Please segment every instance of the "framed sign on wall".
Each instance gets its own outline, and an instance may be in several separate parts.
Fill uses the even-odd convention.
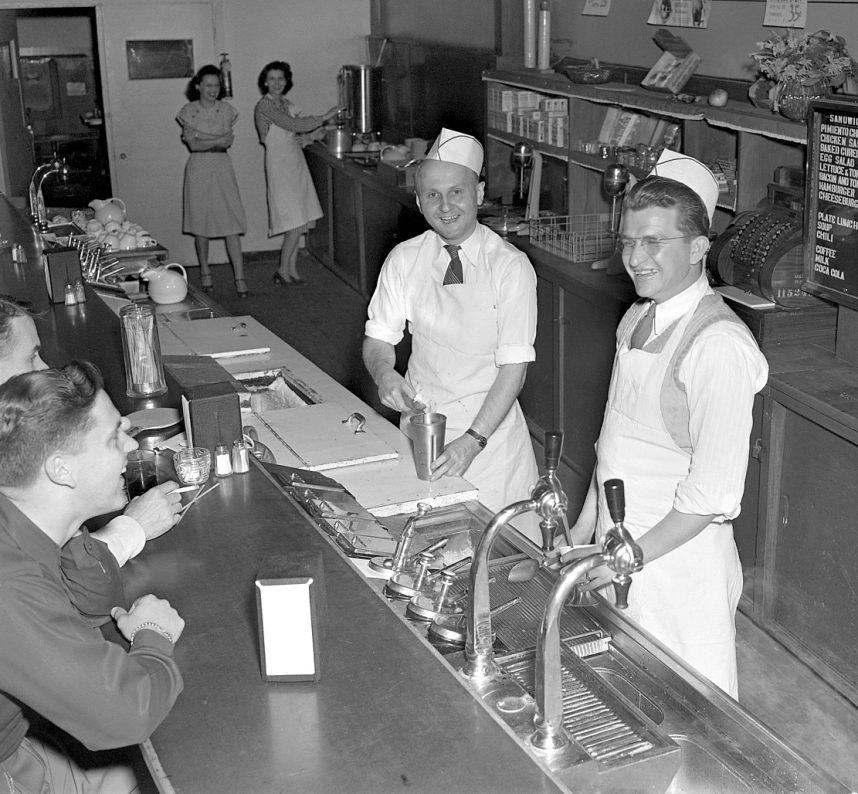
[[[852,309],[858,309],[858,167],[858,103],[846,100],[823,100],[812,102],[808,120],[807,176],[805,185],[804,290]]]
[[[152,79],[187,78],[194,76],[193,40],[189,39],[161,40],[126,40],[126,54],[129,80]]]

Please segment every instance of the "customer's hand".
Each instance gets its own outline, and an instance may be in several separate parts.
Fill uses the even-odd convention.
[[[132,605],[128,612],[118,605],[111,610],[111,614],[123,636],[130,641],[134,632],[144,624],[149,623],[154,624],[163,631],[169,633],[173,643],[177,642],[183,631],[185,623],[174,608],[166,600],[158,598],[150,593],[137,599]]]
[[[132,518],[139,523],[143,530],[147,541],[156,538],[165,533],[179,521],[181,506],[181,496],[177,493],[170,493],[180,486],[174,481],[167,481],[151,488],[145,493],[133,499],[124,510],[124,515]]]

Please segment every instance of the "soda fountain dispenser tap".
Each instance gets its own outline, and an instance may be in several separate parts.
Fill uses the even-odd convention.
[[[501,676],[500,669],[493,657],[489,579],[489,562],[492,546],[503,528],[513,518],[526,512],[538,512],[545,524],[542,530],[544,547],[553,550],[553,532],[559,516],[565,520],[566,498],[555,476],[562,446],[562,433],[546,433],[545,444],[545,461],[546,471],[534,488],[530,499],[516,502],[499,511],[488,524],[479,542],[471,568],[465,656],[465,662],[460,671],[463,677],[479,683]],[[532,570],[514,580],[521,581],[532,577],[539,565],[538,560],[525,561]],[[514,581],[510,570],[510,581]]]
[[[534,718],[534,732],[529,739],[533,747],[542,752],[553,754],[563,749],[570,741],[563,727],[563,703],[561,653],[559,625],[562,609],[575,588],[593,568],[606,564],[615,574],[613,581],[616,597],[616,607],[626,609],[632,573],[641,570],[643,563],[643,553],[623,525],[625,506],[623,481],[616,478],[605,482],[604,486],[610,514],[614,524],[603,537],[601,551],[579,559],[563,569],[556,581],[547,601],[537,640],[535,671],[536,714]]]
[[[604,171],[602,181],[602,190],[611,199],[610,232],[612,238],[616,243],[618,232],[618,206],[620,197],[626,189],[630,178],[628,169],[624,164],[614,163],[607,166]],[[622,259],[616,247],[611,256],[592,263],[591,269],[595,270],[602,269],[607,269],[610,275],[623,271]]]

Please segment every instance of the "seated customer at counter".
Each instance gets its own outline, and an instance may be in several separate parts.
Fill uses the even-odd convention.
[[[381,403],[402,413],[401,427],[406,434],[408,417],[424,407],[446,415],[447,446],[432,466],[432,480],[447,475],[464,476],[479,488],[479,501],[495,512],[511,503],[529,498],[538,474],[529,432],[517,398],[525,380],[528,363],[535,359],[536,277],[527,256],[477,221],[477,210],[483,199],[484,185],[479,179],[484,149],[474,137],[443,129],[416,173],[416,201],[431,230],[396,246],[384,262],[368,312],[363,349],[364,362],[378,388]],[[395,371],[395,347],[402,339],[406,324],[412,335],[412,352],[404,378]],[[533,541],[540,542],[537,524],[527,516],[515,522]]]
[[[104,527],[90,535],[106,544],[121,566],[141,552],[147,541],[158,537],[173,527],[179,519],[181,504],[180,494],[171,493],[178,485],[171,481],[160,484],[134,499],[126,506],[123,514],[115,518]],[[46,365],[40,355],[41,347],[35,324],[26,307],[10,299],[0,297],[0,384],[17,374],[45,369]]]
[[[695,669],[736,698],[738,689],[735,644],[735,615],[742,589],[742,573],[730,521],[739,514],[747,465],[754,395],[765,385],[769,367],[747,327],[709,286],[703,266],[711,220],[720,190],[710,170],[697,161],[666,149],[650,176],[633,186],[624,203],[619,242],[625,267],[640,298],[621,320],[607,406],[597,446],[597,462],[591,487],[572,533],[575,543],[587,543],[595,532],[599,540],[612,523],[600,484],[614,477],[624,481],[626,498],[625,524],[644,552],[644,569],[633,577],[627,614]],[[607,583],[612,574],[604,565],[590,573],[596,587]]]
[[[102,578],[103,592],[96,594],[104,603],[113,602],[112,615],[131,650],[104,639],[73,607],[60,567],[60,551],[87,518],[119,508],[124,500],[121,476],[127,453],[138,445],[127,433],[129,421],[121,417],[105,393],[100,374],[91,364],[73,363],[61,370],[45,370],[17,375],[0,387],[0,670],[0,772],[10,791],[94,791],[115,793],[136,791],[136,782],[126,767],[80,765],[46,738],[50,730],[28,730],[33,722],[22,710],[31,710],[93,750],[118,748],[144,741],[167,715],[184,684],[173,658],[173,648],[185,624],[168,602],[149,594],[140,598],[126,611],[117,565]]]

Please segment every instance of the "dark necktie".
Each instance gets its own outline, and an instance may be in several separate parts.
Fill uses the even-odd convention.
[[[648,309],[635,328],[631,337],[629,346],[633,349],[642,349],[650,337],[653,328],[655,309],[655,303],[652,301]]]
[[[461,246],[455,245],[445,245],[444,247],[450,255],[450,262],[444,276],[443,285],[459,284],[463,284],[463,270],[461,261],[458,252]]]

